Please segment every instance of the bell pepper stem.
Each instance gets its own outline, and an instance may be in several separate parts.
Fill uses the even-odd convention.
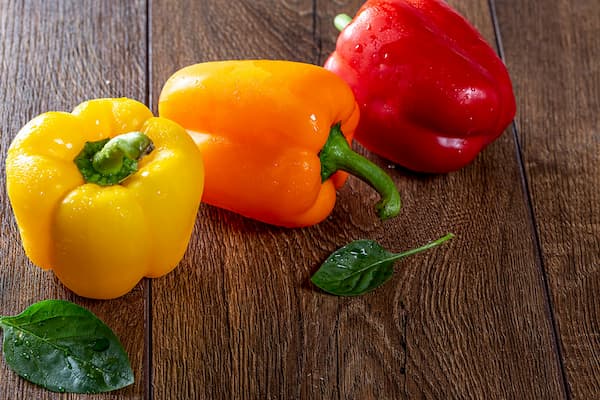
[[[147,136],[139,132],[131,132],[125,134],[119,135],[108,141],[101,150],[94,154],[93,159],[93,165],[96,170],[101,173],[109,174],[118,172],[123,166],[123,162],[125,158],[137,160],[144,154],[152,142]]]
[[[338,14],[334,19],[334,26],[341,32],[352,20],[352,19],[349,15],[345,14],[341,13],[343,14]]]
[[[116,136],[111,139],[106,139],[94,142],[86,142],[84,148],[74,160],[82,175],[87,183],[94,183],[104,186],[114,185],[121,182],[137,171],[138,166],[137,161],[144,155],[149,153],[153,148],[153,143],[149,137],[140,132],[131,132]]]
[[[334,173],[339,170],[345,171],[357,177],[365,182],[375,189],[381,195],[381,199],[375,206],[378,216],[383,220],[397,216],[401,208],[401,200],[397,189],[393,181],[387,173],[370,161],[352,150],[342,132],[339,123],[332,126],[328,140],[319,154],[321,162],[321,175],[322,181],[326,180]]]

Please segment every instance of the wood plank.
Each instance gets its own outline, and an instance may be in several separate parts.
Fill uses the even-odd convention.
[[[0,263],[0,315],[16,314],[32,303],[43,299],[58,298],[73,301],[93,311],[119,336],[130,357],[136,380],[136,384],[112,394],[100,396],[104,399],[128,398],[141,399],[146,394],[143,367],[145,326],[144,321],[145,296],[143,284],[139,285],[129,294],[117,300],[105,301],[92,301],[78,297],[63,287],[51,272],[44,272],[30,263],[24,254],[14,218],[6,195],[4,163],[6,152],[11,140],[26,122],[40,113],[51,110],[70,111],[81,102],[92,98],[128,96],[144,101],[146,94],[145,76],[146,64],[146,47],[145,34],[146,8],[143,0],[131,2],[95,1],[64,1],[60,2],[0,0],[0,75],[1,99],[0,126],[0,163],[2,170],[0,177]],[[0,366],[0,399],[50,399],[58,396],[21,379],[2,362]],[[74,395],[64,395],[60,398],[82,398]]]
[[[572,398],[583,399],[600,398],[600,304],[597,299],[600,288],[600,214],[597,209],[600,202],[600,121],[598,115],[600,108],[600,2],[593,0],[541,2],[530,0],[520,2],[518,8],[510,1],[496,0],[497,15],[505,50],[506,62],[516,78],[514,84],[518,99],[517,127],[534,210],[543,263],[547,275],[569,391]]]
[[[155,399],[282,398],[336,398],[339,394],[336,387],[337,359],[335,348],[336,299],[323,299],[306,286],[310,270],[340,238],[326,238],[327,228],[322,226],[300,231],[280,229],[255,222],[207,205],[202,205],[189,251],[180,267],[173,274],[152,283],[152,314],[153,322],[153,383]],[[274,58],[316,61],[316,48],[312,41],[312,1],[230,1],[193,3],[181,1],[178,5],[152,3],[152,96],[155,105],[162,84],[174,71],[190,63],[213,60],[247,58]],[[180,26],[189,27],[182,36]]]
[[[407,398],[560,398],[562,394],[558,362],[553,350],[552,329],[547,311],[541,273],[537,266],[525,198],[521,185],[513,138],[508,132],[481,154],[472,166],[445,176],[419,176],[397,168],[393,172],[405,202],[404,212],[395,222],[367,229],[370,237],[377,238],[390,249],[398,250],[415,246],[447,231],[454,231],[458,236],[450,245],[407,261],[398,267],[392,284],[368,297],[350,300],[340,318],[348,320],[338,330],[339,337],[356,338],[356,326],[368,327],[371,333],[365,337],[382,337],[380,345],[345,339],[341,346],[341,364],[345,366],[341,390],[349,398],[397,398],[400,392]],[[491,44],[496,44],[487,1],[449,1],[478,28]],[[353,15],[361,1],[346,1],[341,10],[337,2],[323,2],[318,20],[325,33],[323,55],[333,48],[335,32],[328,21],[340,10]],[[358,190],[351,182],[352,196],[341,197],[340,201],[352,202],[347,213],[354,214],[360,209]],[[385,161],[369,155],[383,167]]]

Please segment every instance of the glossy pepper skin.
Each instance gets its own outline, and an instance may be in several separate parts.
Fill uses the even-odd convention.
[[[370,0],[363,5],[355,17],[339,35],[335,51],[325,63],[325,67],[346,80],[352,88],[361,110],[361,119],[354,137],[369,150],[414,171],[433,173],[443,173],[459,169],[472,161],[480,151],[498,137],[512,120],[515,113],[515,102],[510,79],[504,64],[471,24],[441,0]]]
[[[351,91],[343,80],[321,67],[295,62],[267,60],[245,60],[202,63],[183,68],[170,77],[163,87],[159,100],[159,115],[173,120],[181,125],[192,135],[202,154],[206,170],[206,178],[203,202],[223,208],[266,223],[287,227],[302,227],[318,223],[330,214],[336,199],[336,188],[342,186],[347,176],[344,172],[335,172],[336,166],[327,172],[323,172],[323,166],[333,164],[330,152],[322,151],[330,141],[332,128],[339,125],[344,136],[337,132],[337,146],[348,146],[359,118],[359,112]],[[381,210],[385,218],[396,215],[400,207],[399,197],[391,179],[381,171],[370,170],[366,175],[377,174],[375,186],[386,186],[387,190]]]
[[[149,109],[137,101],[122,98],[93,100],[80,104],[72,113],[48,112],[36,117],[20,130],[9,148],[6,163],[7,189],[26,253],[33,263],[44,269],[51,269],[66,286],[78,295],[99,299],[115,298],[128,292],[144,277],[159,277],[169,272],[178,264],[186,249],[194,224],[202,193],[203,167],[200,154],[185,130],[171,121],[153,117]],[[96,179],[100,184],[87,182],[77,163],[91,164],[79,156],[86,143],[117,137],[100,148],[109,151],[99,152],[99,169],[87,169],[90,181]],[[116,169],[134,164],[127,177],[119,176],[117,182],[110,182],[117,174]]]

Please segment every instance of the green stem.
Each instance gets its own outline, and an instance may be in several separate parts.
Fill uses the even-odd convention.
[[[427,250],[437,246],[451,239],[455,236],[453,233],[449,233],[444,236],[434,241],[420,247],[403,252],[395,255],[393,258],[397,260],[398,259],[407,257]]]
[[[153,143],[149,137],[140,132],[131,132],[119,135],[111,139],[106,139],[94,142],[86,142],[84,148],[74,160],[86,182],[91,183],[95,183],[104,186],[114,185],[124,180],[137,171],[137,161],[144,155],[149,153],[153,148]]]
[[[112,174],[118,172],[123,166],[123,162],[125,158],[137,160],[141,157],[152,143],[150,139],[145,135],[139,132],[132,132],[120,135],[113,138],[105,144],[103,148],[93,156],[93,165],[97,172],[108,174]]]
[[[400,196],[394,183],[390,177],[383,170],[367,159],[352,150],[340,129],[340,124],[338,123],[331,128],[328,140],[319,155],[321,162],[321,175],[322,181],[326,180],[334,173],[340,169],[354,175],[367,183],[377,191],[380,195],[381,199],[376,205],[376,209],[379,217],[384,220],[394,217],[399,213],[401,206],[401,201]]]
[[[352,19],[349,15],[345,14],[341,13],[343,14],[338,14],[334,19],[334,26],[341,32],[352,20]]]

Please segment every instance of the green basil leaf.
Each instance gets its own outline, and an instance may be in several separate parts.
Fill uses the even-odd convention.
[[[20,376],[29,381],[54,392],[95,393],[111,391],[130,385],[134,382],[134,377],[128,357],[117,337],[106,325],[91,312],[71,302],[60,300],[46,300],[31,305],[18,316],[0,317],[0,326],[4,329],[3,352],[7,365]]]
[[[426,250],[436,246],[454,237],[451,233],[439,239],[418,248],[397,254],[389,252],[376,242],[371,240],[360,240],[354,241],[337,250],[328,257],[311,279],[316,286],[329,293],[340,296],[354,296],[363,294],[373,290],[382,285],[392,277],[394,263],[400,259]]]
[[[311,279],[314,284],[323,290],[332,294],[343,296],[350,296],[365,293],[383,284],[391,277],[393,272],[394,254],[386,251],[377,242],[368,240],[358,240],[350,243],[331,254]]]

